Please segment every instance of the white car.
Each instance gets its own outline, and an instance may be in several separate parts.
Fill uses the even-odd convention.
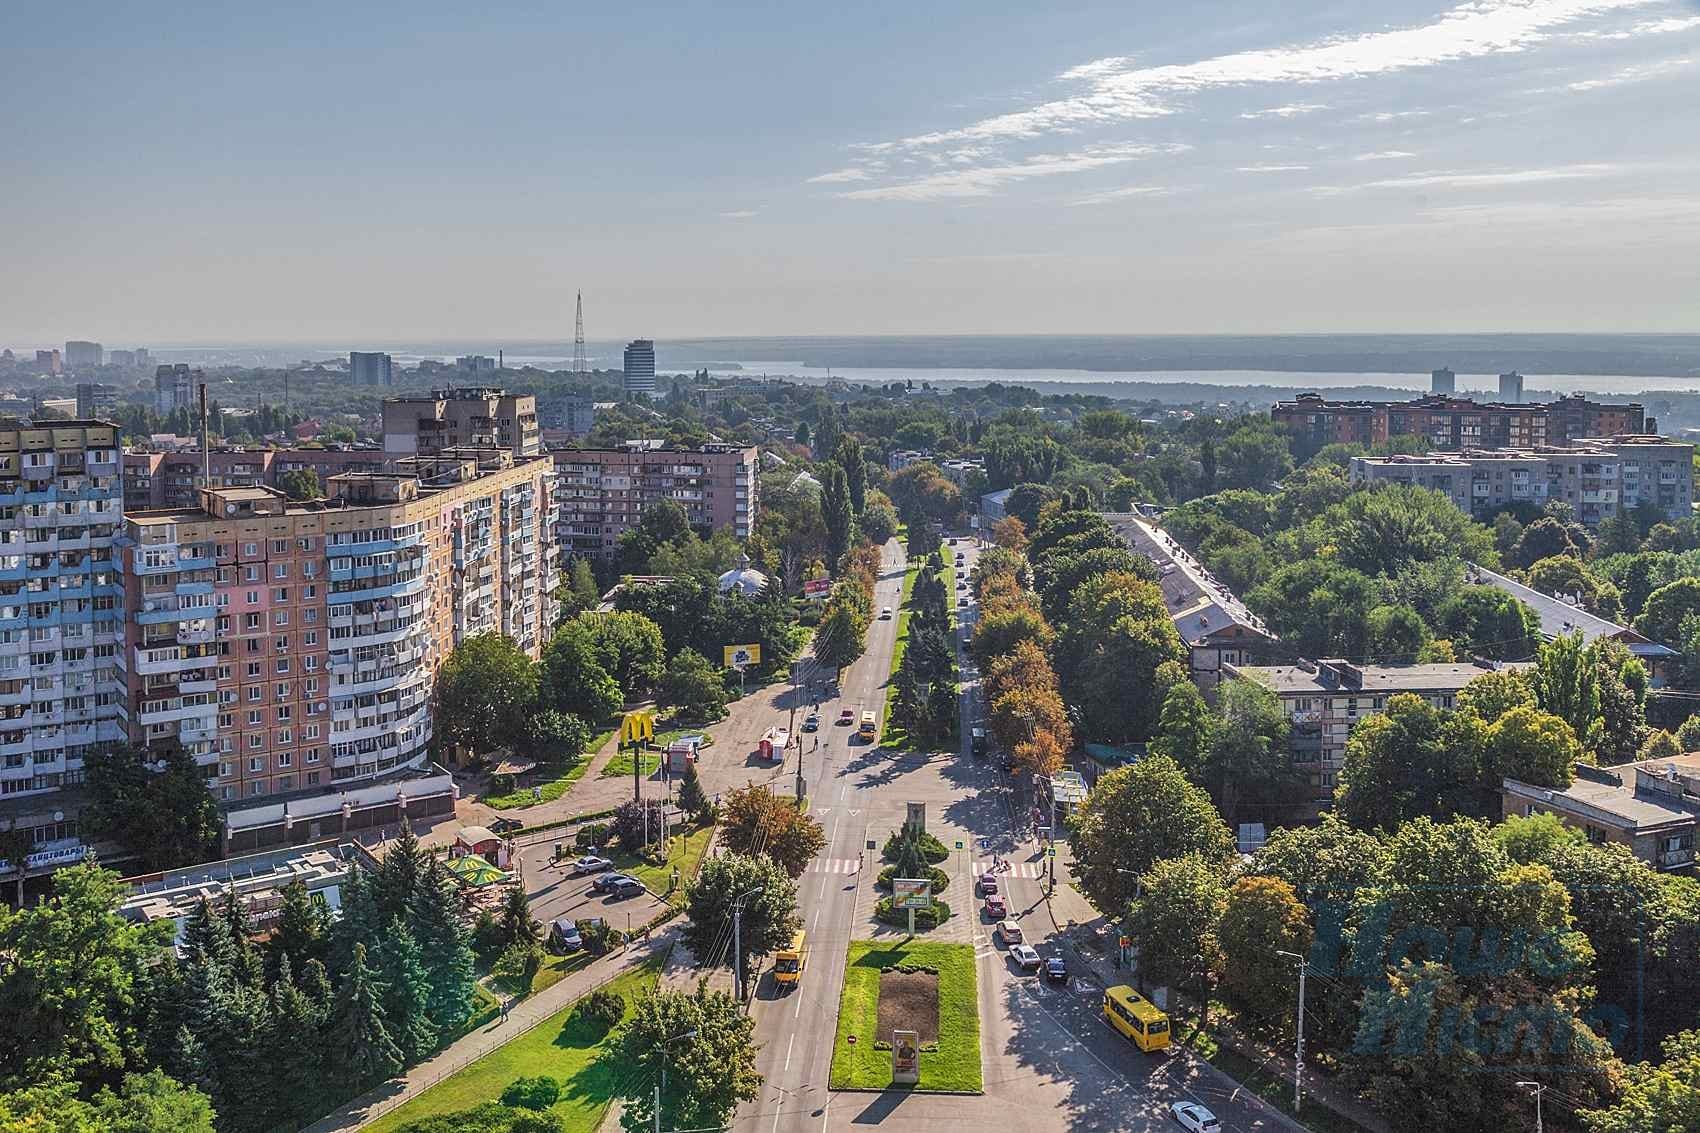
[[[1221,1126],[1219,1121],[1211,1111],[1202,1105],[1194,1102],[1177,1102],[1170,1105],[1171,1114],[1176,1122],[1192,1133],[1219,1133]]]
[[[1023,972],[1036,972],[1040,969],[1042,962],[1039,953],[1029,945],[1023,944],[1014,944],[1009,949],[1009,956]]]
[[[888,606],[881,609],[880,620],[890,620],[893,615],[892,608]]]
[[[586,855],[574,861],[571,866],[573,875],[584,875],[598,873],[612,868],[613,864],[610,859],[597,855]]]

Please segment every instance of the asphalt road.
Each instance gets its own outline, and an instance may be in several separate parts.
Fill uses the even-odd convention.
[[[1027,940],[1047,957],[1062,948],[1043,900],[1040,847],[1033,837],[1029,799],[1014,797],[994,759],[974,761],[967,752],[970,729],[980,722],[977,673],[963,667],[963,751],[932,756],[868,748],[831,723],[843,707],[882,713],[896,622],[874,621],[865,654],[847,673],[838,694],[822,700],[821,748],[813,751],[806,733],[803,763],[812,810],[828,834],[827,846],[800,882],[800,906],[812,953],[798,989],[781,995],[764,974],[751,1007],[761,1047],[757,1064],[765,1080],[760,1098],[742,1108],[734,1126],[739,1133],[829,1133],[874,1125],[919,1133],[1036,1133],[1174,1130],[1167,1106],[1177,1100],[1203,1100],[1230,1131],[1287,1130],[1294,1126],[1252,1096],[1236,1095],[1231,1081],[1186,1055],[1146,1056],[1110,1030],[1102,1020],[1099,987],[1085,978],[1057,988],[1017,971],[970,891],[976,874],[991,868],[994,853],[1013,863],[999,879],[1011,916],[1019,920]],[[978,963],[984,1095],[969,1097],[828,1091],[827,1085],[847,943],[879,932],[871,920],[878,850],[866,850],[903,822],[908,802],[926,803],[928,829],[951,848],[960,840],[964,848],[941,866],[952,878],[945,896],[957,914],[936,935],[973,942]],[[901,546],[889,543],[874,605],[897,607],[904,564]],[[978,553],[970,540],[959,538],[967,572]],[[950,598],[960,623],[972,624],[974,609],[957,609]]]

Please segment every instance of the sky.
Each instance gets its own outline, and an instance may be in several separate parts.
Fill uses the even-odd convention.
[[[116,345],[307,341],[378,345],[430,338],[522,341],[571,337],[574,293],[582,289],[591,338],[785,334],[1700,331],[1700,0],[1324,0],[1320,3],[946,0],[820,4],[319,3],[130,5],[59,2],[0,6],[0,147],[7,169],[0,195],[0,344],[23,348],[85,337]]]

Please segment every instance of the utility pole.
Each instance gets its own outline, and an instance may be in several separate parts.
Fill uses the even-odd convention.
[[[1307,957],[1283,950],[1276,950],[1277,954],[1297,961],[1299,974],[1294,1065],[1294,1113],[1298,1114],[1301,1104],[1301,1095],[1304,1043],[1304,1025],[1305,989],[1308,966]]]
[[[799,694],[797,676],[798,669],[803,662],[799,659],[791,667],[791,702],[789,735],[796,737],[798,752],[795,789],[795,799],[798,809],[801,810],[804,794],[804,783],[803,764],[804,754],[801,736],[795,729],[795,718]]]
[[[1517,1086],[1533,1092],[1536,1108],[1536,1133],[1544,1133],[1542,1107],[1542,1095],[1549,1087],[1543,1083],[1532,1081],[1518,1081]]]
[[[741,1003],[744,998],[744,981],[743,960],[741,946],[741,914],[743,901],[761,891],[758,889],[753,889],[735,898],[733,914],[734,928],[734,959],[736,992]]]
[[[661,1058],[661,1075],[654,1094],[654,1133],[661,1133],[661,1120],[662,1098],[667,1078],[667,1052],[672,1043],[682,1040],[696,1037],[698,1032],[695,1028],[666,1040],[660,1044]]]

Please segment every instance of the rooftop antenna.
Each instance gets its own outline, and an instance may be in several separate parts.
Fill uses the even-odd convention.
[[[583,319],[582,290],[577,295],[575,326],[573,374],[582,374],[587,372]]]

